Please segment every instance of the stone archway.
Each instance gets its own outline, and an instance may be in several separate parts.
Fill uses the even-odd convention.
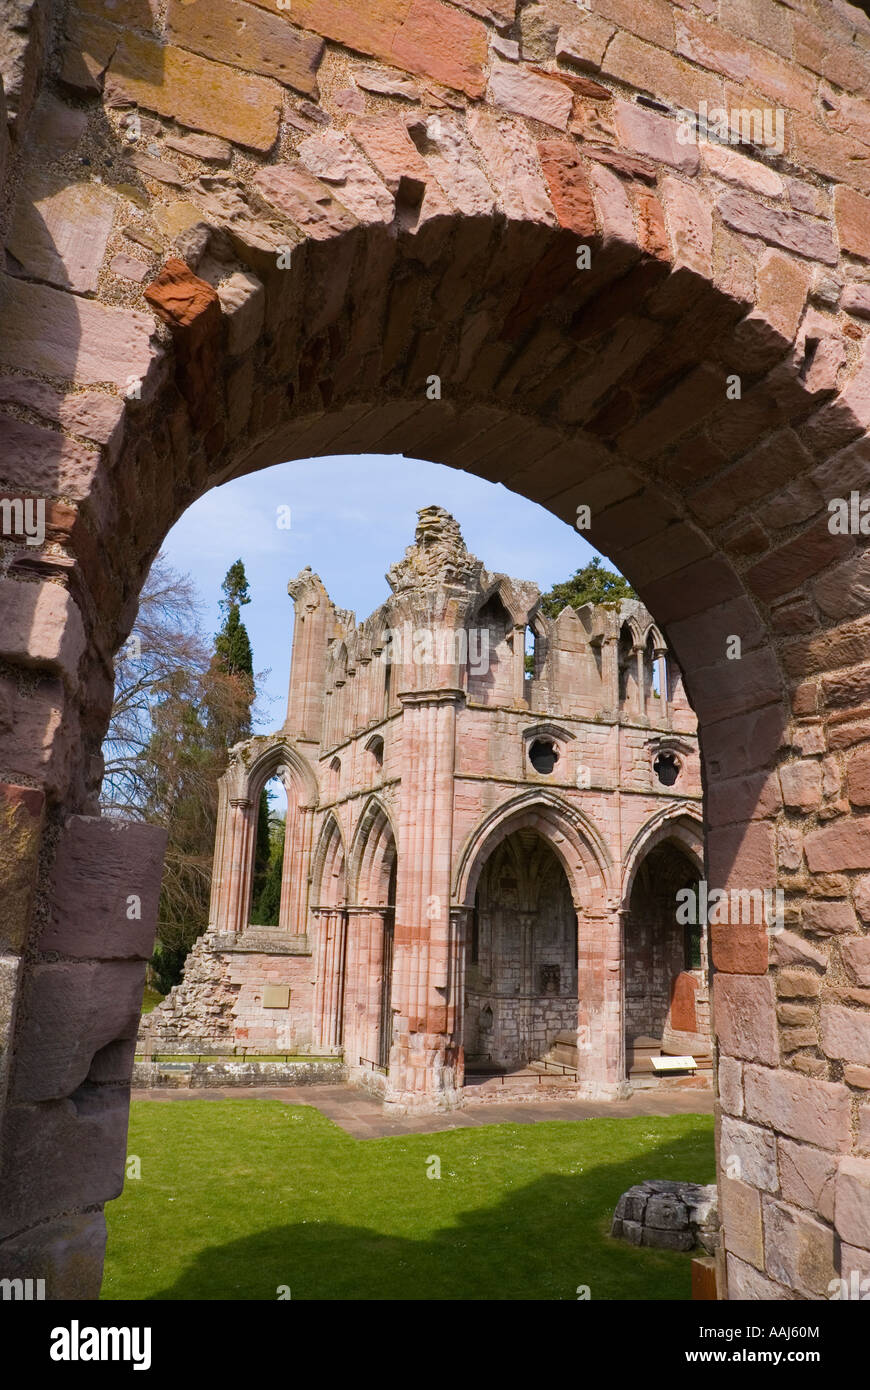
[[[711,885],[785,890],[787,927],[778,937],[741,925],[713,931],[720,1104],[734,1145],[762,1132],[778,1154],[777,1184],[725,1181],[724,1210],[731,1297],[817,1296],[828,1270],[867,1266],[869,1165],[857,1138],[870,1035],[864,999],[868,791],[866,729],[870,652],[861,512],[837,531],[828,508],[866,486],[870,372],[865,331],[870,169],[862,93],[868,83],[867,20],[848,4],[821,4],[823,19],[724,1],[718,23],[658,2],[610,21],[552,0],[526,8],[385,0],[364,24],[351,0],[297,0],[288,15],[240,0],[212,6],[114,8],[94,0],[85,13],[44,5],[17,32],[5,75],[13,139],[0,135],[10,201],[4,227],[12,271],[0,283],[4,524],[0,617],[3,860],[2,1269],[47,1275],[51,1295],[97,1291],[103,1236],[101,1204],[121,1189],[135,994],[152,941],[161,845],[158,832],[99,820],[100,744],[112,699],[112,655],[132,627],[142,577],[173,520],[209,486],[287,458],[382,450],[435,459],[505,483],[586,532],[634,583],[675,653],[698,716],[707,796],[708,874]],[[424,904],[450,900],[447,868],[428,857],[432,821],[413,828],[422,872],[396,929],[397,959],[419,950],[416,1012],[408,1036],[437,1051],[445,1024],[436,978],[445,943],[422,941]],[[783,148],[684,142],[685,110],[719,104],[731,88],[745,105],[785,114]],[[821,1004],[800,1048],[777,1010],[777,982]],[[797,1177],[805,1158],[837,1186],[836,1243],[830,1213],[807,1206]],[[419,693],[419,719],[447,725],[453,715]],[[27,520],[44,503],[45,543]]]
[[[494,810],[474,831],[459,853],[454,876],[454,915],[463,917],[462,942],[471,940],[473,914],[480,882],[493,853],[509,838],[528,831],[543,840],[564,874],[577,923],[575,992],[578,1002],[574,1025],[577,1031],[578,1093],[591,1098],[616,1096],[624,1092],[624,1050],[621,991],[621,928],[617,887],[608,848],[588,816],[556,794],[535,790],[522,793]]]
[[[350,1075],[380,1089],[374,1078],[388,1069],[393,1025],[392,972],[397,870],[397,849],[395,833],[387,808],[377,795],[370,796],[359,818],[349,853],[349,935],[345,1016],[345,1058]]]
[[[569,1032],[576,1045],[578,1012],[578,917],[565,869],[545,838],[533,827],[510,832],[492,848],[480,872],[466,947],[463,1043],[466,1074],[472,1062],[485,1070],[506,1071],[521,1070],[546,1056],[562,1032]]]

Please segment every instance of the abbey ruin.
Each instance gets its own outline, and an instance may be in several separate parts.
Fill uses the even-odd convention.
[[[571,1036],[579,1095],[624,1093],[636,1040],[705,1058],[710,1052],[705,925],[693,933],[675,922],[675,891],[703,876],[700,770],[694,721],[678,671],[650,614],[635,600],[544,617],[535,585],[488,572],[466,548],[455,520],[437,506],[420,511],[415,543],[388,574],[392,597],[363,623],[335,608],[318,577],[306,569],[289,586],[296,614],[286,721],[281,731],[237,745],[222,783],[209,931],[194,947],[185,980],[147,1021],[148,1044],[157,1051],[341,1054],[350,1078],[376,1088],[398,1107],[430,1108],[458,1103],[467,1065],[517,1070],[545,1059],[563,1032]],[[276,774],[283,779],[288,801],[280,915],[275,929],[249,926],[257,813],[261,789]],[[428,839],[443,895],[423,892],[417,837]],[[533,639],[533,660],[526,662],[527,632]]]

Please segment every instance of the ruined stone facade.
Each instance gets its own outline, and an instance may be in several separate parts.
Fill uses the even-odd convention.
[[[421,510],[414,544],[388,574],[392,597],[362,624],[334,606],[317,576],[306,569],[288,586],[296,607],[287,718],[281,731],[237,745],[221,787],[209,931],[192,952],[183,982],[147,1021],[147,1038],[156,1052],[247,1049],[254,1053],[342,1054],[351,1076],[377,1088],[397,1107],[428,1109],[460,1103],[465,1062],[510,1070],[544,1058],[562,1032],[576,1038],[579,1095],[614,1095],[626,1090],[626,1059],[637,1036],[681,1030],[681,1046],[709,1053],[705,938],[699,927],[693,971],[687,932],[675,922],[675,889],[704,873],[696,723],[664,640],[640,602],[565,610],[553,621],[544,615],[536,586],[491,573],[467,550],[455,520],[437,506]],[[284,780],[288,805],[279,921],[275,929],[249,926],[257,813],[262,787],[276,774]],[[435,1029],[422,999],[436,991],[444,1025]],[[622,962],[627,954],[633,967],[626,1014]]]
[[[718,924],[711,931],[723,1230],[722,1297],[823,1298],[831,1277],[870,1269],[870,973],[865,929],[870,918],[870,634],[865,530],[830,528],[830,505],[866,490],[870,389],[870,19],[844,0],[600,0],[588,11],[568,0],[295,0],[290,10],[244,0],[157,4],[147,0],[13,0],[1,71],[8,119],[0,122],[5,272],[0,278],[0,423],[5,499],[44,504],[45,536],[4,518],[0,583],[0,802],[4,824],[0,926],[0,1271],[47,1278],[49,1296],[97,1291],[104,1231],[101,1205],[122,1188],[131,1059],[159,889],[161,834],[152,828],[106,826],[100,818],[101,748],[113,696],[112,656],[132,628],[142,579],[172,522],[210,486],[286,459],[383,451],[436,460],[509,485],[574,526],[579,505],[590,507],[589,539],[631,580],[677,658],[700,729],[709,885],[782,890],[787,931]],[[686,140],[702,110],[737,112],[737,144],[721,126]],[[421,853],[424,896],[446,894],[444,867]],[[424,1001],[435,1039],[447,1025],[436,986]]]

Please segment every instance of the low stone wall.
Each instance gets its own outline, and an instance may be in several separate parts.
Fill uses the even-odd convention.
[[[178,1062],[142,1061],[134,1065],[132,1083],[134,1089],[168,1088],[173,1089],[189,1089],[231,1087],[285,1087],[344,1083],[348,1077],[347,1067],[343,1063],[318,1060],[307,1062],[250,1062],[226,1058],[226,1060]]]

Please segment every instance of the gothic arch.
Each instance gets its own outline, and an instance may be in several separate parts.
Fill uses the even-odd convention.
[[[460,852],[454,877],[454,901],[468,909],[473,905],[476,886],[484,864],[496,845],[515,831],[527,827],[536,829],[555,852],[566,873],[577,911],[599,908],[613,888],[613,864],[605,843],[592,823],[581,811],[553,793],[535,789],[512,798],[485,817],[469,836]]]
[[[378,796],[372,795],[368,800],[360,816],[350,849],[348,865],[348,900],[358,905],[387,905],[391,878],[397,851],[395,830],[387,808]]]
[[[686,807],[669,807],[649,819],[637,833],[625,853],[620,896],[624,906],[628,905],[635,876],[640,865],[652,849],[662,843],[670,841],[678,845],[702,877],[704,872],[704,831],[702,818]]]
[[[336,908],[347,900],[347,878],[344,839],[338,818],[330,811],[323,822],[312,862],[311,885],[311,901],[313,910],[321,907]]]
[[[260,751],[256,751],[256,743],[244,744],[242,748],[254,748],[254,757],[247,763],[240,757],[234,756],[231,765],[233,795],[245,795],[255,805],[265,785],[284,767],[288,772],[300,804],[311,807],[316,806],[319,794],[316,774],[311,764],[291,740],[282,739],[276,742],[272,740]]]

